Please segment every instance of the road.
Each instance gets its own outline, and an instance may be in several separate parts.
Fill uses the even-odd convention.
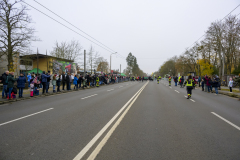
[[[20,101],[15,103],[0,106],[0,160],[13,160],[17,159],[26,160],[66,160],[75,159],[118,160],[142,160],[181,159],[202,159],[206,160],[211,159],[217,160],[226,159],[236,160],[240,158],[240,102],[235,99],[221,95],[215,96],[214,94],[203,92],[199,89],[193,90],[192,100],[186,99],[186,89],[173,86],[169,87],[168,82],[162,80],[158,85],[156,81],[138,82],[128,82],[80,91]]]

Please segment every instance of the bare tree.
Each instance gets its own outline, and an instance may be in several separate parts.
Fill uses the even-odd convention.
[[[91,46],[88,53],[87,52],[88,64],[89,69],[90,67],[91,72],[91,74],[93,69],[97,69],[98,66],[96,62],[99,57],[100,56],[98,52],[95,52],[93,47]]]
[[[26,51],[32,40],[33,41],[37,39],[34,36],[35,29],[29,26],[32,22],[31,18],[27,13],[28,8],[17,0],[12,3],[8,0],[1,0],[0,3],[0,58],[2,55],[6,55],[8,60],[8,69],[9,71],[13,71],[13,57],[20,53],[20,55]]]
[[[101,71],[102,72],[107,73],[109,69],[109,65],[107,60],[102,57],[98,57],[100,58],[97,58],[95,63],[97,66],[97,71]]]
[[[62,42],[59,44],[56,40],[55,47],[54,46],[53,51],[50,52],[51,55],[58,58],[66,59],[75,61],[79,60],[80,55],[82,55],[81,51],[82,49],[82,48],[79,42],[75,40],[72,40],[72,41],[68,43],[66,42]]]

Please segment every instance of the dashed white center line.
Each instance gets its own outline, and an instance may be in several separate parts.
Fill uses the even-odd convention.
[[[172,90],[172,87],[168,87],[171,88]]]
[[[25,118],[30,117],[34,115],[35,115],[51,110],[55,108],[51,108],[38,112],[32,114],[19,118],[13,120],[0,124],[0,126],[2,126],[6,124],[14,122]]]
[[[80,99],[85,99],[98,95],[96,94],[86,97]]]
[[[175,90],[178,94],[180,92],[176,90]]]
[[[196,102],[192,99],[189,99],[193,102]]]
[[[109,89],[111,90],[107,90],[107,91],[111,91],[115,89]]]
[[[214,112],[210,112],[213,114],[227,123],[239,130],[240,130],[240,127],[239,127],[231,122],[222,117]]]
[[[195,100],[191,99],[189,99],[193,102],[195,102]],[[183,96],[187,98],[187,96],[185,95]]]

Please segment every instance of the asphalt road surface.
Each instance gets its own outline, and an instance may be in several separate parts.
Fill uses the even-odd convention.
[[[81,159],[112,160],[145,160],[180,159],[219,160],[223,159],[240,160],[240,102],[235,99],[221,95],[217,96],[211,93],[207,93],[197,89],[193,90],[193,94],[191,99],[186,99],[186,89],[173,86],[169,87],[168,82],[162,80],[158,85],[156,81],[134,82],[128,82],[81,91],[31,99],[0,106],[0,160],[77,160]]]

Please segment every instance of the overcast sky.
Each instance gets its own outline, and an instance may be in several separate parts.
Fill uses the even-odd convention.
[[[143,71],[150,74],[155,71],[168,59],[175,55],[179,55],[188,47],[204,34],[211,22],[221,19],[237,6],[240,2],[239,0],[159,0],[41,0],[37,0],[42,4],[78,27],[82,30],[121,55],[126,57],[130,51],[137,58],[139,66]],[[37,32],[36,34],[42,41],[32,43],[32,50],[38,48],[41,54],[51,51],[55,42],[78,40],[84,49],[88,51],[91,45],[105,58],[109,61],[111,53],[101,48],[88,40],[57,23],[29,6],[30,10],[29,13],[35,23],[33,24]],[[54,18],[65,24],[71,28],[84,35],[85,34],[75,29],[42,7],[32,0],[26,0],[26,2]],[[122,70],[126,68],[126,60],[117,56],[112,55],[112,69],[119,69],[120,63],[122,66]],[[236,15],[240,13],[240,6],[232,13]]]

